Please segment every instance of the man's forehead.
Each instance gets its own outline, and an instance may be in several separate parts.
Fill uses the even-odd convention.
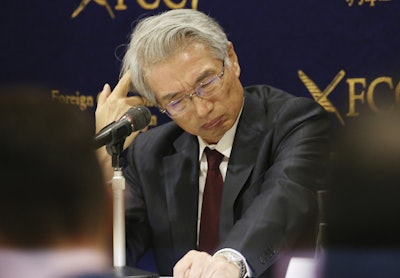
[[[216,74],[219,69],[217,66],[217,61],[211,58],[208,60],[202,59],[204,60],[194,63],[184,63],[180,64],[170,63],[164,63],[155,65],[147,71],[145,78],[147,84],[156,95],[157,98],[162,99],[168,99],[174,95],[187,93],[186,90],[193,89],[207,78],[214,74]]]

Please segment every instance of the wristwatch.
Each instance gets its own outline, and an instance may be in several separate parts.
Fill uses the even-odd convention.
[[[232,252],[227,251],[223,251],[215,255],[218,256],[223,256],[228,262],[233,264],[237,266],[239,268],[240,276],[238,277],[243,278],[248,277],[247,275],[247,271],[245,263],[243,259],[238,255]]]

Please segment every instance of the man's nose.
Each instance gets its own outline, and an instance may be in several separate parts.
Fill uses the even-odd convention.
[[[207,116],[212,110],[214,105],[212,101],[208,99],[205,99],[197,96],[193,96],[195,97],[192,97],[192,102],[195,110],[198,116],[201,117]]]

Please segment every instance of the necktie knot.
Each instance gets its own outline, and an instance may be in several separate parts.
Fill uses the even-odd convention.
[[[219,152],[216,149],[212,150],[207,147],[205,150],[206,158],[207,156],[208,169],[213,170],[215,170],[219,169],[219,166],[224,156],[224,155]]]

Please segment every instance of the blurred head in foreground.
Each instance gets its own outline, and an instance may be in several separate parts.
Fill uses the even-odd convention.
[[[326,236],[327,248],[351,248],[360,249],[400,247],[400,224],[397,220],[400,213],[400,112],[397,110],[386,113],[372,114],[361,116],[345,127],[333,160],[333,169],[328,190],[327,205],[327,220],[328,226]]]
[[[94,129],[89,119],[74,107],[53,102],[40,89],[24,87],[25,88],[2,88],[0,94],[0,125],[1,129],[0,144],[0,249],[15,250],[72,250],[77,248],[92,250],[105,254],[106,250],[109,230],[107,226],[110,218],[108,195],[102,179],[102,175],[92,146]]]
[[[326,252],[324,258],[323,271],[322,277],[326,278],[337,277],[348,278],[384,277],[389,278],[400,277],[400,269],[399,265],[400,255],[400,225],[398,218],[400,211],[400,114],[397,109],[386,113],[372,114],[361,116],[345,127],[332,162],[332,176],[329,183],[326,201],[326,219],[327,223],[326,236]]]

